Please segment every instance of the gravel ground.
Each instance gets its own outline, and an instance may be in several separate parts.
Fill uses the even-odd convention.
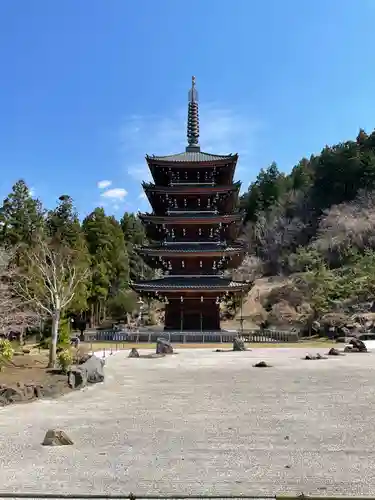
[[[136,494],[256,494],[299,493],[322,495],[375,495],[375,383],[375,353],[355,354],[318,361],[303,361],[304,349],[270,348],[241,353],[216,353],[206,350],[182,350],[179,354],[161,359],[128,359],[123,351],[110,358],[106,366],[107,379],[105,384],[69,394],[58,400],[38,402],[22,406],[7,407],[0,410],[0,491],[9,491],[125,494],[132,491]],[[41,442],[48,428],[64,429],[74,442],[74,446],[51,448],[42,447]],[[259,359],[273,364],[272,368],[258,369],[251,367]]]

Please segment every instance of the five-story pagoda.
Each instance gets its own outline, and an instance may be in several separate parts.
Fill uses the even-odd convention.
[[[238,155],[218,155],[201,152],[199,144],[199,128],[198,99],[194,76],[189,94],[187,131],[188,145],[183,153],[166,156],[145,156],[153,179],[154,183],[143,183],[143,187],[154,212],[139,215],[145,227],[150,244],[141,248],[140,252],[151,267],[162,269],[164,278],[137,282],[131,286],[140,295],[165,302],[165,330],[180,332],[216,332],[220,330],[220,302],[230,295],[244,294],[252,285],[246,282],[237,282],[224,276],[224,271],[238,266],[244,257],[244,247],[237,240],[243,218],[237,207],[240,184],[233,181]]]

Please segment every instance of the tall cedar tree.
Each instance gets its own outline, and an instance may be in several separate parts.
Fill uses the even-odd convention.
[[[114,217],[106,215],[102,208],[96,208],[90,215],[85,218],[82,225],[91,259],[92,277],[89,300],[90,306],[90,324],[97,324],[106,317],[108,301],[123,293],[128,289],[129,279],[129,262],[128,255],[121,226]]]
[[[44,221],[44,212],[41,204],[39,200],[33,198],[29,189],[24,180],[19,180],[13,185],[11,193],[4,199],[0,211],[0,246],[11,246],[14,248],[20,246],[27,247],[32,244],[34,234],[43,227]]]

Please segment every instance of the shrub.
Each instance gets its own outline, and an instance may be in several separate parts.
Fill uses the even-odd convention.
[[[73,354],[71,350],[72,349],[64,349],[59,352],[58,357],[58,364],[61,370],[65,373],[68,371],[73,362]]]
[[[66,347],[70,345],[70,322],[69,318],[61,318],[59,326],[58,343],[58,345],[62,347]]]
[[[3,366],[6,361],[11,361],[13,357],[14,353],[14,350],[10,341],[6,339],[2,339],[1,341],[0,339],[0,371],[2,370]]]

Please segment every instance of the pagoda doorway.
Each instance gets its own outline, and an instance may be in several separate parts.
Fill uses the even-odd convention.
[[[182,302],[175,300],[170,300],[165,309],[165,330],[192,331],[220,331],[220,316],[219,305],[213,300],[208,299],[203,301],[188,299]]]
[[[202,323],[202,315],[201,311],[193,311],[186,309],[182,310],[183,322],[183,330],[198,331],[202,330],[201,329]]]

